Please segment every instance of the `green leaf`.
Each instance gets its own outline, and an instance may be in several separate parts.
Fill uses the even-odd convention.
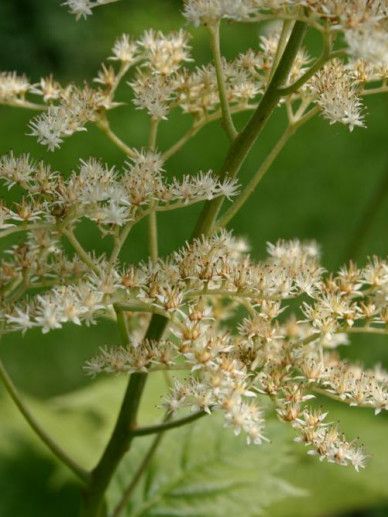
[[[325,406],[329,406],[331,420],[337,421],[349,438],[360,437],[370,458],[365,470],[359,473],[351,469],[319,462],[316,458],[307,456],[305,447],[292,443],[296,433],[287,426],[276,421],[270,421],[266,434],[272,442],[261,446],[247,446],[242,437],[235,437],[230,429],[223,427],[222,417],[207,417],[189,426],[166,433],[156,456],[133,495],[127,515],[154,517],[159,515],[201,517],[217,517],[224,514],[251,516],[259,515],[268,505],[270,517],[317,517],[323,514],[333,514],[380,503],[388,499],[388,467],[386,445],[388,418],[385,414],[374,417],[371,411],[352,408],[324,400]],[[37,419],[80,464],[89,469],[96,463],[111,432],[115,415],[120,405],[126,383],[126,377],[109,377],[64,396],[42,402],[28,396],[29,404]],[[46,469],[49,483],[46,488],[48,498],[61,489],[72,476],[35,437],[5,392],[0,397],[0,462],[3,466],[0,475],[0,485],[4,487],[10,473],[19,468],[25,472],[20,484],[29,476],[33,479],[40,470]],[[154,437],[137,438],[119,470],[111,486],[109,496],[111,507],[116,504]],[[145,426],[162,420],[162,411],[158,406],[165,387],[162,375],[154,375],[149,378],[138,423]],[[9,502],[5,498],[0,508],[0,514],[13,515],[24,513],[14,510],[15,496]],[[39,489],[44,503],[43,487]],[[295,485],[307,491],[295,489]]]
[[[289,463],[288,447],[278,423],[271,424],[269,432],[277,443],[258,446],[247,446],[243,437],[236,437],[231,430],[224,427],[220,416],[211,416],[203,419],[187,427],[174,430],[166,434],[158,451],[144,477],[139,483],[128,506],[126,515],[133,517],[154,517],[158,516],[181,517],[222,517],[226,514],[252,516],[260,515],[265,507],[286,496],[294,495],[302,496],[303,492],[280,478],[278,474],[282,466]],[[120,469],[111,490],[111,503],[114,507],[124,486],[130,479],[150,443],[150,439],[139,438],[134,443],[133,452],[129,454]]]

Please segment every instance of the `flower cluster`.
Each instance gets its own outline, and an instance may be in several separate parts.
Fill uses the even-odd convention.
[[[184,14],[190,21],[196,25],[201,23],[208,24],[214,23],[223,18],[242,21],[246,21],[249,20],[250,16],[256,13],[259,7],[262,7],[262,2],[258,0],[185,0]]]
[[[268,245],[268,258],[256,262],[249,254],[246,243],[223,230],[225,214],[210,221],[216,201],[205,214],[205,236],[198,237],[165,258],[158,258],[156,214],[217,198],[230,199],[238,194],[236,175],[251,144],[275,107],[285,108],[289,122],[286,137],[318,111],[331,123],[340,122],[351,129],[364,125],[362,96],[388,91],[387,30],[388,2],[367,0],[185,0],[184,15],[194,24],[208,27],[212,41],[213,63],[197,66],[192,61],[189,34],[182,30],[167,34],[149,29],[137,41],[125,34],[115,41],[109,60],[99,70],[92,86],[61,85],[50,75],[33,85],[25,76],[7,72],[0,73],[0,103],[41,111],[30,123],[30,134],[54,152],[66,138],[94,122],[127,157],[123,166],[109,166],[93,158],[81,160],[77,169],[65,175],[25,155],[15,156],[12,152],[0,158],[0,180],[8,190],[15,187],[11,203],[0,203],[0,238],[9,238],[10,244],[0,258],[0,334],[39,328],[44,333],[62,328],[64,324],[91,325],[101,318],[116,320],[128,329],[127,346],[108,346],[84,365],[87,374],[182,371],[163,400],[170,414],[183,408],[200,414],[220,411],[235,434],[245,433],[248,443],[265,442],[265,397],[269,398],[279,419],[291,425],[311,454],[334,463],[362,468],[366,458],[359,444],[347,440],[322,410],[315,410],[313,399],[320,394],[348,404],[373,409],[376,414],[388,408],[388,373],[377,367],[370,370],[342,359],[337,349],[357,333],[388,335],[388,261],[373,257],[361,268],[352,263],[330,275],[321,266],[319,249],[315,242],[283,241]],[[218,175],[210,171],[165,178],[166,161],[207,123],[221,118],[232,142],[226,163]],[[261,33],[257,46],[227,61],[220,55],[219,24],[222,19],[249,22],[285,21],[282,29],[272,24]],[[129,147],[110,127],[108,111],[130,101],[149,116],[151,129],[146,149]],[[119,258],[134,225],[149,216],[150,260],[137,264],[122,264]],[[159,150],[158,128],[175,108],[192,116],[192,127],[166,151]],[[77,225],[87,218],[112,245],[107,255],[98,255],[84,248],[77,236]],[[301,44],[302,24],[320,32],[323,42],[323,54],[315,59]],[[67,0],[63,2],[77,18],[88,17],[93,8],[116,0]],[[148,339],[146,327],[155,318],[163,318],[165,329],[161,340]],[[256,110],[256,114],[240,133],[234,125],[233,114],[246,110]],[[255,177],[262,177],[282,146],[280,140]],[[131,98],[127,88],[118,88],[124,79],[131,89]],[[251,182],[238,200],[245,201]],[[127,98],[117,101],[118,92]]]
[[[0,103],[15,103],[19,100],[23,100],[32,87],[25,75],[18,76],[15,72],[0,72]]]
[[[325,66],[323,70],[316,74],[311,81],[309,85],[313,94],[317,97],[316,101],[321,108],[323,116],[329,120],[331,124],[339,122],[349,126],[350,130],[357,126],[364,126],[362,111],[362,104],[357,91],[357,84],[351,70],[344,68],[343,64],[338,60],[334,60]]]
[[[119,0],[65,0],[62,4],[68,8],[70,13],[75,15],[77,20],[82,18],[86,18],[92,14],[94,8],[110,3],[114,2]]]
[[[175,411],[183,407],[208,412],[219,410],[224,411],[226,424],[232,426],[236,432],[245,431],[249,443],[261,443],[263,439],[263,396],[267,395],[276,403],[278,418],[291,424],[300,434],[299,440],[311,447],[311,452],[338,464],[353,464],[356,470],[363,466],[364,457],[358,445],[347,441],[336,427],[326,421],[326,414],[317,413],[307,404],[319,393],[353,405],[374,408],[376,413],[388,409],[388,374],[380,369],[368,370],[340,359],[335,349],[342,344],[348,343],[347,336],[357,332],[385,333],[387,323],[388,263],[374,258],[361,270],[352,265],[340,270],[337,276],[326,276],[319,262],[319,251],[315,243],[283,242],[268,246],[269,259],[256,264],[229,234],[223,233],[212,238],[196,240],[166,260],[130,268],[118,274],[122,282],[114,298],[115,302],[128,310],[128,318],[136,318],[134,311],[154,312],[166,316],[170,322],[166,337],[160,346],[137,339],[125,349],[120,347],[105,349],[85,365],[86,371],[94,375],[104,372],[154,371],[160,369],[181,369],[186,372],[184,379],[177,380],[165,402],[169,409]],[[224,319],[235,318],[242,308],[247,313],[233,330],[227,330]],[[299,314],[288,313],[286,305],[294,298],[300,298]]]
[[[225,18],[243,21],[256,21],[264,18],[270,10],[275,18],[281,19],[285,15],[297,18],[302,6],[305,10],[307,19],[321,23],[330,22],[335,30],[352,29],[377,25],[388,13],[388,7],[385,1],[377,0],[353,0],[349,2],[343,2],[339,0],[242,0],[236,1],[226,0],[185,0],[184,15],[195,24],[204,23],[210,23]]]
[[[166,211],[222,196],[230,199],[238,193],[237,181],[228,179],[220,180],[211,171],[194,175],[184,175],[181,180],[174,179],[170,182],[164,181],[161,157],[157,153],[139,151],[132,160],[127,162],[121,174],[113,167],[109,167],[92,158],[81,163],[78,171],[73,172],[67,180],[41,162],[35,164],[26,154],[16,158],[12,153],[0,158],[0,178],[10,187],[17,184],[28,192],[28,196],[13,207],[1,207],[1,228],[6,229],[13,226],[17,232],[16,223],[40,224],[55,232],[56,217],[66,218],[68,227],[84,217],[96,222],[104,231],[109,231],[111,226],[119,227],[129,222],[133,224],[147,215],[151,207],[155,211]]]
[[[132,91],[132,102],[137,109],[142,109],[155,120],[166,120],[173,109],[179,108],[185,113],[192,114],[197,127],[222,116],[216,69],[214,65],[193,66],[189,64],[192,60],[188,34],[182,30],[167,34],[149,29],[135,42],[125,33],[114,43],[110,60],[114,64],[103,64],[94,81],[99,87],[69,85],[64,88],[51,77],[43,78],[36,84],[31,84],[25,76],[19,76],[13,72],[0,73],[0,103],[45,110],[30,121],[30,134],[53,151],[61,145],[64,139],[76,132],[85,130],[87,123],[95,123],[107,132],[106,112],[120,105],[115,96],[120,82],[131,72],[128,83]],[[239,0],[190,0],[185,3],[184,13],[192,22],[211,24],[222,18],[241,20],[261,21],[296,16],[301,5],[307,9],[306,23],[321,31],[326,47],[332,47],[331,42],[339,31],[344,32],[346,44],[342,58],[328,63],[317,70],[308,83],[295,88],[287,97],[287,107],[290,120],[296,123],[314,104],[331,123],[339,122],[352,128],[365,125],[361,97],[368,92],[368,84],[378,82],[384,92],[388,75],[387,52],[387,11],[382,2],[312,2]],[[232,113],[256,108],[267,87],[279,57],[280,31],[270,25],[260,37],[260,44],[230,61],[222,59],[222,69],[226,99]],[[308,71],[314,60],[302,47],[291,67],[287,83],[290,87]],[[107,1],[72,0],[66,3],[77,16],[90,14],[92,8]],[[302,100],[303,111],[297,110],[298,118],[293,116],[293,105],[298,105]],[[43,103],[31,101],[30,96],[39,96]]]
[[[71,135],[76,132],[85,130],[85,123],[97,120],[99,111],[103,109],[108,109],[112,107],[109,97],[103,92],[98,90],[94,90],[86,86],[82,89],[71,86],[62,91],[59,97],[59,104],[50,105],[46,112],[34,118],[30,123],[31,135],[36,137],[39,143],[47,146],[49,150],[54,151],[63,142],[63,138]]]

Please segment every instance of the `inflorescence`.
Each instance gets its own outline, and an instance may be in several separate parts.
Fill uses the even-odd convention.
[[[183,409],[208,413],[223,411],[226,425],[246,435],[248,443],[261,444],[265,439],[266,396],[271,402],[278,417],[296,430],[297,440],[309,447],[309,453],[334,463],[362,468],[366,457],[359,443],[348,441],[323,409],[318,409],[310,402],[319,394],[351,405],[372,408],[376,414],[388,408],[388,374],[379,367],[369,369],[342,359],[337,348],[347,344],[354,333],[388,334],[388,262],[373,256],[362,269],[351,263],[334,275],[326,272],[320,264],[318,247],[314,242],[282,241],[268,245],[268,259],[257,263],[248,253],[248,245],[223,229],[193,240],[168,257],[138,264],[123,264],[119,256],[134,225],[147,216],[222,197],[231,200],[240,192],[234,177],[206,172],[185,174],[168,181],[164,176],[165,161],[206,123],[224,117],[225,101],[232,113],[256,109],[271,83],[285,34],[276,24],[268,25],[257,46],[228,61],[220,57],[220,64],[193,66],[189,34],[182,30],[168,35],[149,29],[137,42],[124,34],[115,42],[109,64],[103,64],[92,86],[61,85],[51,76],[34,83],[12,71],[0,73],[0,103],[42,111],[30,121],[29,133],[52,152],[63,144],[64,139],[94,123],[128,156],[122,168],[108,166],[93,158],[81,160],[78,168],[67,176],[25,155],[9,154],[0,158],[0,179],[5,187],[16,191],[14,204],[0,204],[0,239],[21,234],[25,235],[5,252],[0,264],[0,334],[40,328],[45,334],[68,323],[91,325],[101,318],[115,319],[117,311],[123,311],[131,332],[129,346],[110,345],[83,366],[87,374],[174,371],[177,377],[163,403],[170,413]],[[320,58],[312,58],[306,48],[300,47],[279,97],[279,107],[285,106],[292,129],[307,115],[318,111],[331,123],[343,123],[351,129],[365,125],[362,96],[387,91],[388,69],[387,0],[320,1],[268,0],[186,0],[183,11],[187,19],[195,25],[203,24],[215,33],[221,20],[256,22],[299,20],[321,33],[325,47]],[[115,95],[124,77],[131,91],[133,105],[148,114],[154,127],[177,109],[193,117],[193,127],[183,139],[163,154],[154,144],[143,150],[128,147],[111,129],[106,113],[121,106]],[[77,225],[86,218],[96,225],[101,234],[112,238],[111,254],[98,256],[84,249],[76,236]],[[64,4],[79,18],[89,16],[94,8],[114,0],[67,0]],[[168,323],[161,341],[143,339],[151,316],[163,316]],[[65,241],[73,247],[74,257],[66,251]]]

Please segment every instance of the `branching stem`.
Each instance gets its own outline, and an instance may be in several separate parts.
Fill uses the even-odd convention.
[[[91,473],[90,481],[84,492],[82,517],[105,517],[104,495],[112,477],[125,453],[129,450],[134,436],[133,432],[137,427],[137,414],[147,378],[147,373],[132,373],[130,378],[112,434],[104,451],[98,463]],[[146,335],[146,339],[159,340],[162,336],[168,320],[158,315],[153,315],[149,328]],[[124,311],[116,309],[117,322],[123,346],[128,346],[129,339],[126,316]]]
[[[155,207],[155,201],[151,205],[150,212],[148,220],[148,227],[149,249],[150,257],[153,262],[156,262],[158,257],[158,234],[157,217]],[[151,118],[150,130],[148,144],[148,148],[150,151],[154,151],[156,147],[157,134],[159,125],[159,119]]]
[[[288,126],[265,159],[259,169],[246,186],[236,200],[219,220],[216,225],[216,231],[226,226],[236,215],[256,189],[258,185],[264,176],[285,146],[289,140],[297,130],[301,126],[313,117],[320,110],[317,108],[313,108],[296,122]]]
[[[144,427],[136,429],[133,432],[134,436],[145,436],[162,432],[175,428],[180,427],[193,422],[209,414],[204,411],[199,411],[187,416],[180,419],[174,420],[157,425]]]
[[[147,452],[133,476],[130,482],[124,491],[120,500],[113,511],[112,517],[117,517],[125,510],[127,503],[128,503],[133,492],[151,461],[156,451],[159,446],[164,435],[163,430],[156,435],[149,448]],[[166,424],[171,417],[171,413],[167,413],[164,420]]]
[[[110,126],[109,122],[105,113],[103,113],[100,117],[96,124],[103,132],[108,138],[110,140],[124,153],[129,157],[132,158],[136,155],[135,151],[122,141],[113,131]]]
[[[135,373],[131,376],[112,435],[100,460],[91,475],[91,481],[85,493],[83,517],[96,517],[102,515],[104,495],[106,489],[122,457],[129,448],[136,431],[136,421],[137,413],[147,376],[143,373]],[[301,22],[296,22],[291,33],[290,37],[277,69],[261,102],[255,113],[245,128],[232,143],[223,167],[220,172],[220,178],[234,177],[238,172],[244,160],[260,132],[280,99],[278,90],[287,79],[291,67],[305,34],[306,28],[305,24]],[[212,231],[214,222],[222,202],[222,198],[215,200],[206,206],[198,224],[196,234],[206,234]],[[167,324],[167,319],[154,314],[145,338],[156,340],[160,339]],[[128,343],[125,315],[122,311],[117,310],[117,318],[124,345]],[[153,147],[153,142],[150,136],[149,149]],[[151,133],[157,134],[155,130],[151,127]],[[150,253],[155,255],[154,251]]]
[[[73,231],[69,229],[63,229],[62,232],[66,237],[78,255],[85,264],[90,267],[91,270],[97,274],[101,273],[98,267],[95,263],[90,256],[82,246],[76,237]]]
[[[241,167],[257,138],[263,129],[280,99],[279,89],[287,79],[294,60],[301,45],[306,31],[306,25],[302,22],[297,21],[294,26],[284,52],[280,61],[277,69],[257,109],[246,126],[232,143],[223,165],[219,173],[221,178],[234,178],[238,173]],[[194,236],[205,235],[214,232],[214,223],[216,219],[223,202],[223,198],[218,198],[207,203],[204,208],[194,232]]]
[[[230,110],[227,94],[227,90],[224,73],[220,45],[220,22],[218,21],[215,23],[209,25],[210,40],[210,44],[212,52],[215,68],[222,115],[223,126],[230,140],[233,141],[236,137],[238,133],[234,125]]]

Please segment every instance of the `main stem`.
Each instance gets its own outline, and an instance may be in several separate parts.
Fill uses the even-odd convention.
[[[268,87],[256,111],[253,115],[244,129],[231,144],[230,148],[219,174],[222,179],[229,178],[234,178],[238,173],[244,161],[252,147],[281,98],[280,89],[288,77],[293,63],[303,40],[306,30],[306,26],[304,22],[296,21],[287,44],[278,66]],[[212,233],[215,221],[223,202],[223,198],[221,197],[206,203],[194,232],[194,236],[207,235]]]
[[[104,502],[104,495],[112,477],[125,453],[129,450],[132,441],[135,435],[136,421],[141,398],[144,390],[147,378],[147,373],[133,373],[130,377],[115,426],[110,439],[100,460],[91,473],[90,481],[84,492],[83,505],[81,513],[82,517],[105,517],[106,513]],[[160,316],[154,315],[145,338],[152,340],[160,340],[166,326],[167,320]],[[128,345],[128,332],[125,313],[117,309],[117,320],[123,345]]]
[[[248,183],[236,200],[226,212],[219,218],[215,227],[216,231],[224,227],[232,220],[254,192],[260,182],[280,153],[289,140],[297,130],[300,127],[311,119],[319,110],[313,107],[309,112],[304,115],[298,120],[287,127],[279,139],[266,157],[258,170]]]

